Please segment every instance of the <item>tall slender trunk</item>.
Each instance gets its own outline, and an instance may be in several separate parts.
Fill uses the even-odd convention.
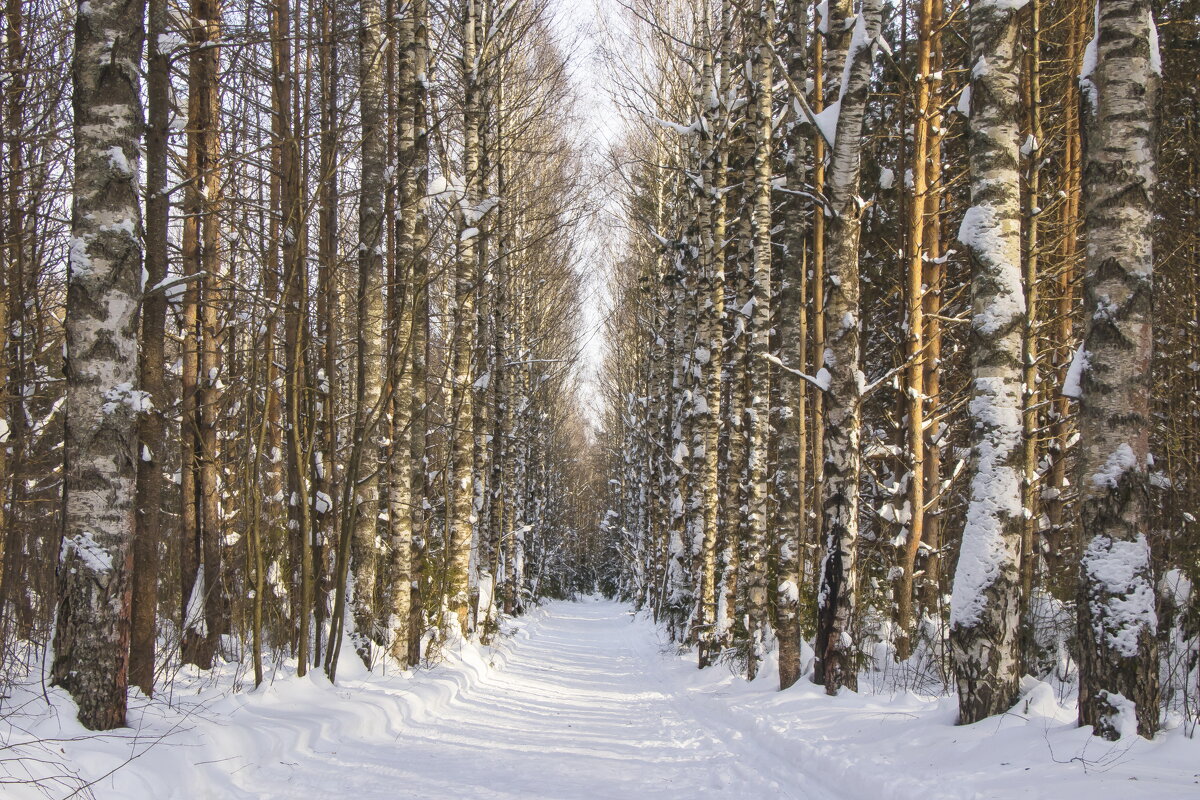
[[[137,330],[143,260],[138,185],[142,123],[140,66],[144,36],[144,5],[139,1],[91,0],[76,17],[73,69],[74,101],[74,174],[66,324],[67,417],[64,456],[64,507],[52,681],[68,690],[79,706],[79,720],[89,729],[112,729],[125,724],[130,625],[132,548],[135,526],[137,415],[144,407],[144,396],[137,387]]]
[[[480,194],[480,105],[477,56],[477,0],[463,0],[461,26],[463,45],[461,71],[465,92],[463,116],[464,128],[463,167],[465,194],[460,204],[456,270],[454,284],[455,316],[453,338],[453,353],[451,457],[452,481],[448,498],[450,566],[445,594],[447,608],[457,616],[463,635],[469,631],[470,567],[474,528],[473,521],[474,484],[473,473],[473,393],[472,362],[475,325],[475,293],[478,270],[476,245],[479,232],[476,218]]]
[[[942,446],[946,424],[940,421],[942,414],[940,393],[942,366],[942,319],[945,261],[942,221],[944,189],[942,164],[944,128],[941,102],[933,102],[929,127],[929,152],[923,241],[928,253],[924,264],[925,280],[923,317],[926,329],[924,338],[923,379],[926,415],[923,476],[913,476],[925,483],[923,512],[924,574],[920,588],[922,612],[935,620],[940,619],[940,606],[942,594],[940,574],[942,515],[943,511]],[[935,75],[943,66],[941,30],[945,13],[942,2],[935,0],[933,7],[930,68]]]
[[[726,214],[724,161],[728,128],[719,79],[722,64],[705,3],[702,33],[706,41],[701,93],[705,116],[706,149],[702,164],[703,183],[706,188],[703,231],[703,281],[707,295],[702,314],[702,346],[705,352],[697,359],[702,378],[703,400],[698,409],[699,425],[703,433],[703,472],[698,483],[702,491],[702,535],[698,597],[699,667],[703,668],[715,662],[720,647],[716,634],[718,596],[718,550],[720,483],[720,433],[722,421],[722,376],[725,305],[724,275]]]
[[[274,142],[279,178],[278,210],[281,232],[281,257],[284,325],[282,421],[286,457],[286,486],[281,493],[286,495],[287,545],[292,573],[300,591],[291,591],[292,633],[296,646],[299,676],[306,674],[310,662],[311,622],[314,594],[312,553],[310,545],[311,511],[305,405],[307,390],[309,336],[306,327],[308,288],[305,260],[307,231],[305,223],[301,154],[298,136],[299,100],[295,84],[296,69],[291,43],[294,29],[291,0],[273,0],[270,8],[272,39],[272,105]]]
[[[1021,471],[1023,436],[1021,427],[1022,335],[1025,313],[1021,268],[1021,223],[1018,141],[1018,10],[1011,4],[992,0],[974,3],[969,11],[973,60],[970,105],[970,178],[972,207],[967,210],[957,236],[970,254],[973,313],[970,333],[973,391],[969,407],[971,454],[969,502],[953,590],[951,613],[951,647],[959,691],[959,722],[965,725],[1006,710],[1015,699],[1018,687],[1019,555],[1022,534]]]
[[[414,136],[413,169],[416,181],[414,195],[416,201],[411,288],[412,298],[411,368],[412,372],[412,427],[411,450],[413,464],[410,515],[412,528],[412,566],[414,578],[409,600],[408,631],[408,664],[418,664],[421,658],[421,638],[423,619],[423,599],[417,579],[425,551],[424,543],[430,527],[427,500],[429,493],[427,446],[426,437],[429,423],[427,375],[428,361],[430,284],[427,255],[428,231],[423,211],[428,182],[428,127],[427,122],[428,0],[413,0],[412,11],[414,24],[413,47],[414,76],[413,97]]]
[[[779,385],[779,436],[776,491],[779,495],[778,528],[775,537],[776,571],[774,604],[776,608],[780,689],[788,688],[799,679],[801,666],[800,588],[803,584],[803,560],[806,523],[808,392],[806,382],[787,369],[779,369],[774,376]],[[783,169],[787,194],[782,201],[781,222],[783,226],[779,302],[775,325],[779,333],[780,357],[791,370],[806,371],[808,358],[807,243],[810,227],[804,217],[805,204],[798,193],[807,182],[809,148],[806,128],[797,120],[786,130]],[[803,87],[808,76],[808,4],[802,0],[790,0],[786,6],[784,58],[792,85]]]
[[[1037,557],[1036,536],[1040,517],[1038,483],[1039,442],[1038,429],[1042,394],[1039,390],[1039,321],[1041,249],[1040,224],[1042,158],[1040,149],[1044,134],[1041,121],[1041,0],[1030,0],[1030,27],[1024,83],[1024,104],[1027,110],[1028,126],[1022,152],[1028,159],[1022,213],[1024,222],[1023,277],[1025,292],[1025,322],[1022,332],[1022,434],[1023,440],[1021,498],[1023,511],[1020,562],[1020,615],[1022,634],[1020,648],[1023,672],[1027,672],[1033,652],[1033,634],[1036,622],[1030,617],[1030,603],[1032,598]]]
[[[315,385],[318,432],[314,446],[314,511],[316,544],[313,558],[316,575],[314,619],[314,664],[323,663],[321,647],[329,605],[330,583],[327,564],[340,516],[340,495],[336,470],[339,409],[339,289],[337,283],[339,268],[337,247],[339,235],[338,203],[340,180],[338,141],[339,109],[337,92],[339,69],[334,0],[322,0],[320,7],[318,59],[320,82],[320,119],[318,221],[318,333],[321,347]]]
[[[819,112],[838,99],[846,49],[849,43],[850,31],[846,23],[852,12],[852,0],[832,0],[818,7],[813,49],[814,109]],[[814,375],[825,366],[826,339],[826,286],[827,280],[826,251],[828,211],[821,207],[814,215],[812,234],[812,290],[813,318],[812,341]],[[814,550],[813,574],[819,576],[822,568],[826,521],[823,510],[825,491],[825,439],[827,398],[823,391],[813,393],[811,409],[813,481],[812,505],[816,512],[812,518],[812,539],[819,544]],[[822,131],[818,130],[814,139],[814,170],[812,179],[815,192],[820,196],[826,192],[826,178],[829,146]],[[822,679],[814,668],[813,679],[819,683]]]
[[[166,293],[152,290],[143,297],[141,329],[139,375],[141,389],[147,393],[151,407],[140,420],[136,507],[138,512],[134,553],[129,680],[148,696],[153,693],[159,559],[159,545],[164,539],[162,528],[163,470],[166,444],[164,412],[169,403],[164,379],[165,351]],[[168,25],[166,0],[150,0],[148,8],[148,55],[147,78],[148,121],[146,143],[145,291],[155,288],[166,277],[168,262],[168,233],[170,198],[167,186],[170,62],[169,54],[160,50],[159,40]]]
[[[361,144],[362,170],[359,213],[357,320],[357,390],[354,433],[358,456],[355,471],[346,478],[354,483],[352,497],[356,507],[352,543],[354,629],[351,635],[358,655],[369,668],[373,643],[382,642],[382,632],[376,618],[378,604],[376,594],[380,550],[378,528],[381,462],[379,442],[382,425],[384,370],[383,347],[385,306],[384,286],[384,222],[387,158],[387,132],[384,126],[386,36],[388,29],[382,22],[378,0],[361,0],[359,41]]]
[[[1139,735],[1152,738],[1159,720],[1155,589],[1148,536],[1152,364],[1153,194],[1156,175],[1158,88],[1161,77],[1156,28],[1147,0],[1097,0],[1093,74],[1083,76],[1090,107],[1086,120],[1087,144],[1084,191],[1087,246],[1084,285],[1085,336],[1080,355],[1080,447],[1078,487],[1083,538],[1078,601],[1080,653],[1080,725],[1092,725],[1095,734],[1114,741],[1123,733],[1125,715],[1133,715]]]
[[[1075,349],[1075,304],[1079,259],[1078,245],[1081,231],[1082,141],[1079,88],[1075,80],[1067,79],[1064,83],[1064,94],[1062,99],[1064,136],[1060,190],[1063,195],[1059,217],[1060,238],[1057,253],[1058,269],[1053,339],[1056,343],[1053,355],[1055,386],[1064,386]],[[1047,451],[1049,462],[1043,500],[1048,522],[1044,545],[1041,549],[1047,560],[1047,576],[1068,575],[1072,572],[1065,566],[1073,545],[1074,533],[1067,514],[1069,486],[1068,475],[1068,453],[1075,428],[1070,399],[1060,392],[1054,397],[1050,412],[1050,431]],[[1076,3],[1068,11],[1066,21],[1067,34],[1065,71],[1072,76],[1077,74],[1083,57],[1083,27],[1092,17],[1092,8],[1085,3]]]
[[[210,0],[193,0],[191,39],[193,46],[189,59],[189,117],[185,224],[183,234],[184,273],[194,278],[185,295],[185,390],[183,423],[187,461],[184,467],[183,566],[184,633],[182,643],[183,659],[204,669],[211,668],[222,635],[228,633],[229,621],[222,566],[222,528],[217,446],[218,404],[220,400],[220,335],[217,305],[220,288],[219,222],[217,217],[220,189],[220,103],[217,83],[219,66],[220,8]]]
[[[861,331],[858,261],[863,203],[858,196],[861,169],[863,120],[869,95],[873,58],[880,31],[880,0],[864,0],[861,13],[854,18],[853,31],[842,58],[847,65],[839,92],[839,110],[829,169],[827,196],[832,213],[827,232],[828,295],[824,313],[827,336],[823,365],[829,377],[824,438],[825,463],[822,508],[825,539],[818,602],[818,621],[814,682],[823,683],[828,693],[835,694],[841,686],[857,689],[855,648],[851,635],[857,588],[857,555],[860,455],[861,397],[864,386],[859,339]]]
[[[422,469],[420,459],[414,458],[418,409],[413,402],[419,390],[416,372],[419,312],[416,304],[425,298],[425,287],[417,284],[418,274],[418,218],[421,213],[421,197],[418,193],[419,172],[416,110],[418,102],[416,47],[416,7],[414,3],[403,11],[396,24],[397,70],[397,165],[399,170],[397,203],[399,214],[396,256],[398,286],[393,286],[391,295],[402,303],[403,309],[393,307],[392,380],[396,388],[391,399],[393,404],[389,502],[391,588],[390,651],[394,659],[404,667],[410,664],[410,639],[416,633],[410,624],[412,602],[414,517],[417,501],[414,486]]]
[[[899,554],[899,570],[894,589],[896,608],[896,656],[903,661],[912,653],[914,585],[915,562],[925,533],[926,482],[925,447],[926,364],[925,319],[926,265],[929,261],[928,244],[925,240],[931,193],[936,197],[937,188],[929,182],[931,118],[939,102],[940,79],[931,67],[934,37],[935,6],[942,0],[921,0],[918,16],[918,32],[916,62],[917,77],[913,113],[913,139],[911,155],[912,195],[907,217],[905,356],[907,363],[905,384],[906,444],[909,473],[908,490],[909,519],[907,537]]]
[[[4,556],[14,551],[8,548],[12,516],[9,509],[15,505],[17,482],[10,472],[10,450],[13,446],[13,425],[21,416],[17,404],[21,402],[21,393],[10,361],[17,362],[17,337],[12,336],[10,326],[14,319],[21,319],[23,304],[18,301],[26,247],[24,205],[20,191],[24,160],[23,147],[18,137],[23,126],[25,91],[27,86],[24,23],[24,0],[10,0],[4,11],[5,40],[2,57],[4,70],[8,73],[10,83],[1,99],[3,120],[8,136],[0,141],[0,159],[9,174],[0,197],[0,356],[0,429],[0,474],[0,642],[8,641],[7,620],[8,593],[13,581],[13,559]],[[0,659],[4,655],[0,644]]]
[[[754,55],[753,170],[753,273],[751,295],[752,308],[747,323],[750,362],[748,366],[750,384],[747,408],[747,434],[748,532],[747,551],[750,556],[745,564],[748,629],[751,651],[747,664],[747,679],[755,678],[762,657],[768,619],[767,563],[768,559],[767,498],[768,443],[770,430],[769,389],[771,380],[769,362],[771,272],[772,220],[771,196],[774,6],[761,0],[757,6],[756,34],[757,44]]]

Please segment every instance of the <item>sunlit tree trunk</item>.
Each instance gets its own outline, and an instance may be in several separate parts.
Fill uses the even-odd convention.
[[[1079,720],[1105,739],[1117,739],[1123,732],[1122,716],[1133,716],[1139,735],[1152,738],[1159,720],[1155,586],[1147,535],[1149,524],[1150,405],[1152,348],[1153,196],[1156,174],[1157,100],[1161,72],[1155,23],[1147,0],[1098,0],[1096,18],[1094,71],[1083,79],[1091,107],[1086,121],[1087,149],[1084,180],[1086,252],[1084,287],[1085,336],[1080,355],[1080,451],[1077,481],[1082,532],[1079,597],[1080,681]]]
[[[955,572],[951,614],[951,646],[959,692],[959,723],[969,724],[1007,709],[1016,698],[1018,676],[1019,554],[1022,534],[1021,477],[1023,438],[1021,421],[1022,343],[1025,309],[1021,267],[1020,189],[1018,151],[1019,91],[1018,10],[1009,3],[988,0],[971,5],[970,18],[973,61],[970,102],[970,175],[972,207],[968,209],[957,237],[967,247],[971,261],[972,315],[970,337],[973,389],[969,408],[971,453],[969,502],[959,559]]]
[[[909,519],[907,537],[899,553],[899,569],[894,588],[896,607],[896,656],[901,660],[908,658],[912,650],[915,563],[925,534],[926,480],[926,391],[925,380],[927,369],[925,302],[927,264],[930,259],[930,244],[925,241],[928,214],[936,212],[937,187],[930,183],[932,121],[939,99],[940,79],[931,68],[935,35],[935,8],[942,0],[922,0],[918,13],[918,31],[916,61],[917,80],[913,108],[913,138],[911,154],[912,198],[908,204],[906,274],[905,356],[907,364],[905,379],[906,444],[909,473],[908,490]]]
[[[754,57],[753,168],[753,273],[750,302],[752,306],[747,323],[750,350],[749,377],[750,381],[747,414],[748,558],[745,564],[748,628],[747,633],[751,650],[747,665],[747,677],[752,680],[756,675],[763,652],[768,610],[767,572],[768,553],[767,504],[768,445],[770,425],[770,366],[768,361],[771,311],[772,215],[771,200],[772,160],[772,128],[774,7],[760,0],[756,8]]]
[[[74,175],[66,317],[67,422],[64,455],[64,508],[52,682],[67,689],[78,704],[80,721],[91,730],[113,729],[125,724],[130,625],[130,576],[135,519],[137,415],[145,403],[138,384],[138,320],[143,262],[138,179],[142,125],[140,68],[144,35],[144,3],[94,0],[78,7],[73,64],[74,98]]]
[[[189,118],[185,223],[183,233],[184,272],[192,278],[185,297],[185,388],[183,430],[189,446],[185,446],[183,537],[183,659],[204,669],[211,667],[222,637],[229,630],[228,599],[225,594],[222,555],[221,484],[217,459],[217,425],[220,396],[220,337],[218,307],[221,266],[218,211],[221,188],[220,157],[220,102],[218,86],[219,48],[208,44],[220,40],[220,9],[210,0],[193,0],[192,49],[189,59]]]
[[[701,328],[702,356],[698,357],[703,401],[698,401],[697,415],[703,442],[703,471],[697,483],[702,493],[702,537],[698,585],[699,666],[703,668],[713,663],[719,651],[715,628],[717,624],[718,539],[720,487],[720,432],[722,421],[722,378],[725,299],[724,273],[726,220],[725,181],[725,161],[727,119],[718,81],[721,51],[717,47],[706,4],[704,8],[703,31],[705,47],[701,94],[705,122],[704,131],[706,138],[702,166],[705,187],[702,232],[703,283],[705,291]]]
[[[387,134],[384,124],[386,32],[377,0],[361,0],[359,42],[360,87],[359,102],[362,133],[362,157],[359,216],[357,323],[357,390],[355,417],[355,445],[359,455],[346,479],[355,482],[352,495],[356,508],[351,553],[354,580],[353,593],[354,641],[357,654],[368,667],[371,663],[371,644],[382,639],[376,616],[378,604],[376,589],[380,549],[378,528],[381,464],[379,442],[382,427],[384,370],[383,349],[385,304],[384,291],[384,224]]]
[[[445,594],[446,607],[457,616],[461,631],[465,634],[469,631],[470,585],[470,568],[474,529],[473,428],[473,386],[472,365],[475,325],[475,293],[478,274],[477,253],[478,221],[475,217],[480,197],[480,105],[477,55],[477,0],[464,0],[461,10],[462,55],[461,72],[465,94],[463,114],[464,124],[463,167],[465,190],[458,213],[457,256],[454,286],[455,326],[453,337],[451,415],[451,482],[448,500],[450,547],[449,572]]]
[[[807,504],[808,386],[793,370],[806,371],[808,358],[807,244],[810,228],[804,213],[809,203],[800,193],[808,180],[808,132],[801,119],[795,119],[785,131],[783,165],[785,195],[781,207],[782,242],[779,305],[775,315],[781,359],[787,369],[777,370],[774,377],[780,387],[778,405],[778,461],[774,486],[778,496],[778,529],[775,534],[776,571],[774,604],[776,609],[780,689],[788,688],[799,679],[801,666],[800,595],[803,569]],[[803,87],[808,76],[808,5],[802,0],[789,1],[782,23],[784,30],[784,61],[792,86]]]
[[[853,19],[853,32],[843,58],[849,62],[839,94],[839,109],[828,174],[827,195],[832,215],[828,222],[826,252],[829,283],[824,313],[827,336],[823,363],[829,377],[823,449],[825,460],[822,508],[825,541],[818,599],[818,623],[814,680],[824,685],[828,693],[835,694],[841,686],[857,689],[857,671],[851,634],[857,587],[857,556],[860,456],[861,397],[864,386],[859,339],[861,331],[858,262],[863,202],[858,195],[861,169],[863,120],[869,95],[873,57],[880,32],[880,0],[864,0],[861,13]]]

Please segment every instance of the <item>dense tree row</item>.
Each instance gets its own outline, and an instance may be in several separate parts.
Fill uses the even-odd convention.
[[[731,658],[753,679],[770,645],[777,647],[780,684],[787,688],[809,667],[801,641],[814,641],[811,676],[831,692],[852,687],[870,663],[912,686],[940,674],[957,686],[963,723],[1009,709],[1025,672],[1079,683],[1081,722],[1112,738],[1126,713],[1149,736],[1159,724],[1160,700],[1173,710],[1196,708],[1197,640],[1189,589],[1196,576],[1195,392],[1196,370],[1196,4],[1120,0],[945,3],[939,0],[649,2],[630,3],[622,26],[614,26],[609,62],[633,131],[617,155],[628,237],[615,280],[601,442],[609,478],[604,523],[612,578],[619,591],[663,620],[677,641],[698,646],[700,666]]]
[[[580,528],[590,470],[571,368],[576,356],[579,279],[571,269],[583,206],[565,62],[545,3],[294,0],[242,3],[94,0],[73,6],[37,0],[7,3],[3,23],[3,244],[0,266],[0,529],[4,674],[30,657],[27,647],[53,646],[52,679],[74,695],[86,726],[103,729],[124,724],[126,679],[148,694],[180,660],[206,670],[220,659],[247,659],[260,683],[265,660],[294,657],[297,673],[321,666],[334,678],[343,640],[368,664],[413,665],[459,634],[491,635],[498,615],[590,582],[584,544],[559,532]]]

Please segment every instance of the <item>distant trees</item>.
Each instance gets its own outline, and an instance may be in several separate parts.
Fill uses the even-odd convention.
[[[698,645],[701,668],[726,659],[754,678],[769,646],[777,646],[782,688],[806,671],[834,692],[871,666],[904,686],[958,687],[961,723],[1006,711],[1016,699],[1021,672],[1081,679],[1081,722],[1110,737],[1129,707],[1147,736],[1158,712],[1154,574],[1192,578],[1194,491],[1181,455],[1191,428],[1167,417],[1182,395],[1140,370],[1171,360],[1176,381],[1191,381],[1183,335],[1159,334],[1173,356],[1152,356],[1150,265],[1171,264],[1170,285],[1192,297],[1177,276],[1195,266],[1177,209],[1153,205],[1154,153],[1195,152],[1178,104],[1161,112],[1165,125],[1179,119],[1178,147],[1152,143],[1157,69],[1166,93],[1175,82],[1160,62],[1190,63],[1186,46],[1155,52],[1149,11],[1101,4],[1098,40],[1087,47],[1093,10],[1078,2],[901,3],[877,23],[871,2],[804,4],[645,2],[632,3],[622,27],[614,25],[605,57],[632,132],[615,155],[628,234],[614,278],[602,443],[609,478],[603,526],[624,596],[653,613],[680,643]],[[1195,31],[1194,10],[1163,9],[1180,31]],[[1175,627],[1171,659],[1198,648]],[[764,144],[769,142],[771,201],[762,202]],[[772,419],[765,450],[758,447],[763,396]],[[1152,240],[1166,237],[1177,255],[1152,257]],[[1145,498],[1170,496],[1171,511],[1151,512]],[[1194,179],[1177,170],[1167,181],[1175,193]],[[1169,704],[1196,692],[1175,680]],[[757,503],[766,476],[766,529]],[[1100,81],[1121,74],[1106,100]],[[770,319],[771,336],[756,339],[761,319]]]
[[[183,661],[205,669],[222,659],[249,658],[259,683],[265,658],[295,657],[297,673],[322,665],[333,678],[344,637],[369,668],[388,653],[402,666],[417,663],[448,641],[445,611],[454,611],[464,636],[492,636],[499,608],[514,614],[541,597],[592,588],[595,572],[583,556],[595,464],[587,458],[571,369],[579,346],[576,232],[585,201],[566,124],[571,112],[565,64],[545,3],[361,3],[348,25],[343,4],[323,0],[218,6],[197,0],[186,11],[152,0],[147,11],[150,41],[143,57],[143,10],[92,1],[68,10],[17,3],[3,17],[5,83],[3,306],[3,569],[0,573],[5,670],[16,667],[18,638],[43,646],[57,598],[53,680],[73,692],[87,726],[106,729],[124,722],[126,677],[150,694],[159,667]],[[74,119],[71,231],[60,224],[65,194],[45,180],[54,128]],[[60,589],[42,592],[59,540],[28,531],[62,525]],[[67,70],[66,47],[48,33],[75,20],[77,66]],[[149,120],[144,129],[139,87],[145,70]],[[69,112],[67,74],[75,74],[73,117]],[[66,477],[65,504],[51,502]]]
[[[1171,1],[1158,9],[1162,36],[1142,0],[942,3],[632,0],[607,32],[603,56],[629,130],[610,155],[622,226],[605,251],[613,266],[599,420],[590,428],[572,368],[582,347],[581,222],[591,199],[574,134],[568,63],[547,2],[274,0],[265,4],[60,4],[13,0],[0,18],[0,165],[0,659],[14,669],[27,646],[54,645],[53,679],[75,695],[89,727],[121,725],[126,677],[148,694],[165,665],[249,658],[259,683],[267,658],[335,673],[344,640],[367,666],[417,663],[462,635],[490,637],[498,613],[518,613],[541,597],[602,588],[647,609],[706,666],[728,660],[754,679],[777,646],[781,688],[808,674],[834,693],[873,666],[909,689],[958,689],[962,723],[1006,710],[1024,672],[1080,682],[1080,721],[1112,738],[1130,717],[1151,736],[1161,706],[1193,710],[1196,636],[1184,623],[1197,554],[1197,170],[1194,5]]]

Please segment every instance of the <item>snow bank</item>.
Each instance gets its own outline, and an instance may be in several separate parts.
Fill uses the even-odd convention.
[[[458,645],[436,669],[367,673],[347,646],[335,687],[319,673],[297,680],[286,664],[257,691],[232,692],[248,675],[229,665],[211,675],[182,672],[170,693],[151,700],[135,695],[127,729],[98,735],[80,728],[66,694],[51,688],[45,701],[39,681],[11,688],[0,714],[0,795],[6,798],[66,797],[86,783],[99,800],[240,800],[244,798],[489,798],[493,800],[674,800],[679,797],[922,800],[987,799],[1171,800],[1197,795],[1200,742],[1186,737],[1177,719],[1151,742],[1132,734],[1108,743],[1075,726],[1075,708],[1053,684],[1026,679],[1020,699],[1008,713],[970,726],[955,726],[956,698],[907,692],[828,695],[806,678],[780,693],[774,654],[769,654],[757,680],[748,683],[723,666],[697,671],[694,653],[678,651],[651,622],[616,603],[594,600],[581,603],[553,603],[517,621],[492,649]],[[6,780],[42,777],[44,790]]]
[[[792,764],[794,797],[870,798],[874,800],[1004,800],[1008,799],[1171,800],[1200,794],[1195,764],[1200,754],[1200,741],[1188,738],[1178,721],[1150,742],[1131,732],[1116,742],[1106,742],[1077,726],[1075,702],[1063,701],[1053,685],[1026,677],[1019,700],[1007,714],[967,726],[956,726],[957,702],[954,696],[928,697],[909,692],[875,694],[846,692],[832,698],[805,677],[785,692],[778,692],[773,654],[757,680],[749,683],[720,667],[697,672],[691,653],[670,664],[671,682],[680,684],[695,716],[708,730],[736,738],[765,768],[777,773],[779,764]]]
[[[444,662],[433,669],[366,671],[349,644],[343,647],[336,686],[319,669],[297,679],[294,661],[279,665],[266,664],[264,684],[255,690],[246,667],[228,663],[207,674],[187,667],[152,700],[131,689],[127,729],[99,733],[88,731],[77,722],[75,707],[65,690],[44,686],[39,668],[22,684],[8,687],[9,697],[0,708],[0,797],[15,800],[94,796],[103,800],[182,800],[292,797],[301,786],[288,786],[291,774],[303,761],[324,772],[335,785],[346,785],[345,763],[336,753],[368,746],[402,760],[405,730],[415,723],[438,718],[459,696],[486,681],[526,636],[524,628],[545,616],[537,609],[519,621],[507,621],[507,631],[492,648],[461,643],[446,650]]]

